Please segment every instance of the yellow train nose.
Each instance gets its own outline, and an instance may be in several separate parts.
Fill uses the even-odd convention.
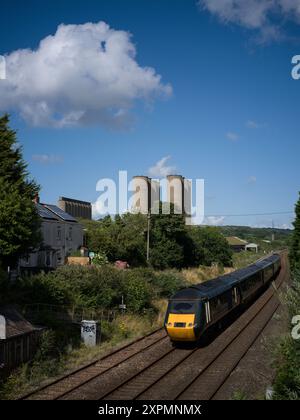
[[[194,325],[195,327],[195,314],[174,314],[170,313],[166,325],[167,332],[172,341],[195,341]]]

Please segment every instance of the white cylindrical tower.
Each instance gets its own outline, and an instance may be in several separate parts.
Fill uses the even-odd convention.
[[[172,204],[174,205],[174,210],[175,214],[183,214],[184,212],[184,180],[183,176],[179,175],[171,175],[167,176],[167,201]]]
[[[144,214],[148,214],[150,210],[151,206],[151,179],[146,176],[134,176],[132,182],[133,180],[133,191],[131,211],[140,213]]]

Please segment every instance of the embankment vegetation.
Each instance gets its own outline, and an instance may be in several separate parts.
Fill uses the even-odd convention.
[[[295,208],[296,218],[294,224],[294,229],[290,244],[290,251],[289,255],[290,261],[292,279],[285,297],[288,311],[288,316],[290,323],[287,334],[279,340],[276,347],[274,365],[276,368],[276,377],[274,383],[274,399],[283,400],[300,400],[300,348],[299,325],[299,319],[296,319],[296,324],[292,323],[293,318],[300,315],[300,197]],[[295,327],[294,334],[291,333]]]

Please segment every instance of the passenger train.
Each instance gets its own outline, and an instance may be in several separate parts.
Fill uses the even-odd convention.
[[[256,295],[274,279],[278,274],[281,268],[281,258],[279,254],[274,254],[266,258],[262,259],[247,267],[209,281],[199,284],[194,285],[179,291],[170,298],[165,319],[165,328],[172,342],[189,342],[197,341],[204,333],[208,328],[221,322],[229,313],[254,299]]]

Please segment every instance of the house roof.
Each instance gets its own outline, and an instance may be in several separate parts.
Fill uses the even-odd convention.
[[[34,204],[36,205],[37,210],[40,217],[46,220],[55,220],[59,221],[61,220],[76,223],[78,223],[76,219],[75,218],[59,208],[58,206],[54,205],[38,203]]]
[[[229,245],[234,246],[245,246],[247,243],[247,241],[245,241],[237,237],[233,236],[229,237],[226,237],[226,239],[229,244]]]
[[[9,306],[0,307],[0,314],[5,318],[6,322],[6,338],[8,338],[28,333],[38,329],[35,327],[20,314],[14,307],[9,305]]]
[[[44,207],[44,205],[37,203],[35,205],[37,209],[37,211],[39,215],[42,219],[51,220],[59,220],[57,216],[54,215],[51,211]]]

